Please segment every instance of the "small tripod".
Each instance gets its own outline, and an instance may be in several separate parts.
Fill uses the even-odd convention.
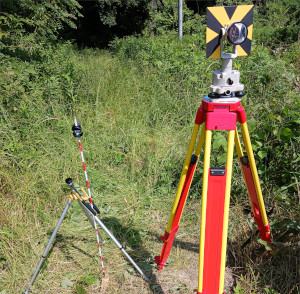
[[[85,213],[91,224],[94,228],[94,224],[93,215],[95,220],[100,226],[103,229],[116,245],[123,253],[131,263],[147,282],[150,280],[147,277],[126,251],[118,241],[99,218],[96,216],[96,212],[101,213],[95,204],[93,204],[93,208],[86,202],[89,198],[87,194],[82,187],[80,193],[74,186],[71,178],[67,178],[66,182],[71,188],[71,192],[70,197],[63,211],[55,228],[45,249],[43,253],[39,263],[35,271],[27,289],[24,294],[29,294],[30,289],[36,278],[44,261],[47,256],[52,243],[57,233],[70,206],[73,200],[77,200],[84,213]]]
[[[161,255],[154,257],[160,271],[165,267],[179,224],[203,144],[204,144],[204,157],[200,236],[199,263],[198,294],[224,294],[224,284],[227,240],[231,183],[234,145],[235,145],[246,184],[252,208],[251,214],[258,227],[261,238],[272,246],[270,235],[270,227],[268,222],[249,134],[247,126],[245,110],[241,104],[241,100],[244,95],[244,85],[239,82],[240,73],[232,68],[232,59],[238,56],[237,52],[238,46],[234,44],[233,53],[223,53],[223,43],[228,34],[228,26],[220,31],[221,40],[219,45],[220,55],[222,59],[222,69],[213,72],[213,83],[210,88],[211,93],[204,97],[201,106],[198,110],[193,131],[178,186],[169,221],[164,236],[160,238],[164,243]],[[212,133],[217,130],[228,131],[226,167],[210,167]],[[243,139],[247,155],[244,156],[237,128],[237,122],[240,123]],[[241,26],[239,23],[234,29],[235,36],[239,37],[243,34],[238,31]],[[197,146],[196,142],[201,123],[203,126]],[[219,34],[215,33],[217,39]],[[194,155],[193,152],[196,144]]]
[[[118,241],[102,222],[96,215],[96,213],[101,214],[98,208],[93,201],[91,195],[90,187],[85,164],[82,146],[80,138],[83,134],[81,126],[74,116],[74,124],[72,128],[73,134],[78,140],[79,147],[86,183],[88,194],[82,187],[80,192],[76,189],[72,182],[72,178],[67,178],[66,182],[71,188],[71,193],[70,198],[67,203],[57,224],[43,253],[39,263],[35,271],[28,287],[24,294],[29,293],[31,287],[35,280],[46,257],[48,253],[52,243],[63,220],[73,200],[78,200],[80,206],[88,218],[91,224],[95,230],[97,239],[98,246],[103,275],[105,275],[102,256],[100,246],[99,235],[96,223],[97,222],[100,226],[107,234],[117,246],[123,253],[131,263],[147,282],[149,282],[148,278],[133,260]]]

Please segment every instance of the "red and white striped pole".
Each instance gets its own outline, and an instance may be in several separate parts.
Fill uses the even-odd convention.
[[[74,125],[72,129],[73,130],[73,134],[76,138],[77,137],[83,166],[86,183],[86,186],[88,191],[89,201],[92,208],[93,210],[93,203],[90,188],[88,177],[85,164],[82,146],[80,139],[80,138],[83,134],[81,127],[79,123],[78,124],[75,115],[74,117]],[[95,219],[95,216],[93,216],[93,219],[94,225],[97,241],[99,252],[99,256],[100,258],[103,275],[105,275],[104,267],[101,249],[99,237],[99,233],[97,227]]]

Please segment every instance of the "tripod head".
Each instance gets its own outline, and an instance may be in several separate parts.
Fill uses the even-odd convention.
[[[65,183],[69,185],[71,187],[72,191],[75,191],[79,196],[80,194],[79,193],[74,186],[72,178],[67,178],[65,181]]]
[[[72,178],[68,178],[65,180],[66,184],[67,184],[71,187],[72,191],[75,191],[79,196],[80,194],[75,187],[73,183],[73,182]]]
[[[66,184],[68,184],[69,186],[73,186],[72,179],[73,178],[68,178],[65,180]]]
[[[234,103],[240,101],[245,94],[243,91],[244,89],[244,85],[240,83],[240,71],[232,69],[233,59],[239,56],[245,56],[250,55],[253,25],[253,5],[239,5],[241,6],[223,7],[208,7],[207,12],[207,29],[206,33],[207,53],[207,58],[216,58],[220,57],[222,60],[222,68],[213,72],[213,81],[210,87],[211,92],[208,96],[209,102],[220,103]],[[228,53],[225,52],[225,45],[233,46],[232,52]]]

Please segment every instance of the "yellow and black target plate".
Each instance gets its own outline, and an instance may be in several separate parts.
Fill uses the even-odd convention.
[[[253,28],[253,9],[254,5],[240,5],[236,6],[225,6],[207,7],[207,17],[206,40],[206,54],[207,58],[220,58],[220,53],[221,29],[229,25],[234,22],[241,22],[245,24],[247,28],[248,32],[246,40],[242,44],[238,45],[238,56],[246,56],[250,54]]]

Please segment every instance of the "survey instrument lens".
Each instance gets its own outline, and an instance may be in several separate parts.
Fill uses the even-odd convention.
[[[232,45],[237,45],[241,44],[246,40],[247,36],[248,33],[247,28],[244,24],[240,22],[236,22],[229,26],[227,33],[227,38],[228,42]]]

